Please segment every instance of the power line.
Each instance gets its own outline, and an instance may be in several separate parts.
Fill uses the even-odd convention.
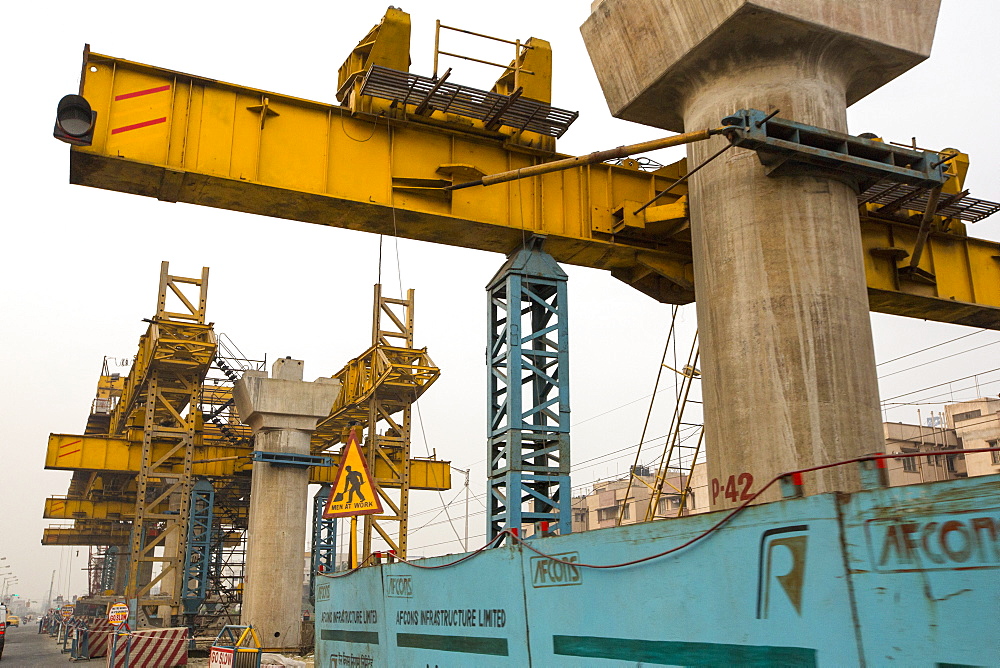
[[[992,330],[983,329],[964,335],[915,351],[903,355],[877,364],[877,366],[881,366],[887,364],[924,352],[928,351],[947,344]]]
[[[921,392],[941,387],[965,380],[974,379],[980,376],[995,372],[1000,371],[1000,367],[967,376],[954,379],[950,381],[946,381],[941,383],[905,393],[881,400],[883,404],[892,400],[920,393]],[[972,388],[963,388],[967,390]]]
[[[657,391],[657,392],[648,394],[621,405],[598,414],[579,421],[573,422],[571,426],[575,427],[598,418],[627,407],[649,398],[657,394],[667,391],[676,387],[676,382],[675,384]]]
[[[911,370],[921,368],[935,362],[941,361],[987,347],[1000,344],[1000,341],[996,341],[979,346],[942,357],[939,357],[934,360],[903,369],[887,374],[878,377],[879,380]]]
[[[941,401],[930,402],[925,400],[935,398],[944,397],[957,392],[961,392],[974,389],[979,390],[984,386],[988,386],[1000,384],[1000,379],[991,381],[987,381],[959,388],[950,388],[949,391],[929,396],[913,402],[896,402],[892,403],[891,408],[885,409],[885,411],[891,410],[905,406],[930,405],[938,405],[945,402]],[[963,401],[969,401],[973,399],[967,399],[957,400],[953,399],[952,403],[959,403]]]

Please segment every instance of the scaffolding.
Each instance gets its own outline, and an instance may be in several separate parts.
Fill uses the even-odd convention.
[[[382,514],[364,516],[362,563],[371,556],[376,536],[384,542],[388,550],[402,558],[406,558],[409,493],[412,485],[410,452],[413,403],[432,385],[440,373],[424,348],[414,348],[413,326],[414,314],[414,290],[409,290],[405,298],[390,298],[383,295],[381,284],[374,287],[374,304],[372,326],[372,346],[361,355],[347,363],[335,376],[341,383],[342,388],[328,418],[320,421],[314,434],[312,449],[315,454],[326,452],[338,444],[346,442],[347,430],[355,424],[367,429],[363,451],[375,479],[375,487],[385,510]]]
[[[131,537],[129,573],[126,594],[136,617],[134,627],[151,626],[150,618],[157,616],[164,622],[181,612],[181,577],[184,539],[188,526],[191,493],[193,481],[191,472],[202,384],[215,353],[216,343],[212,326],[205,319],[208,278],[208,268],[203,268],[200,277],[193,278],[170,275],[168,262],[162,262],[156,313],[140,342],[139,351],[111,421],[116,435],[138,427],[142,430],[142,459],[136,482],[136,505]],[[152,593],[158,584],[160,593]]]
[[[704,424],[685,422],[684,417],[689,403],[701,403],[690,397],[694,383],[701,375],[698,366],[700,351],[697,332],[693,336],[686,361],[679,369],[666,364],[667,355],[672,346],[676,348],[678,307],[675,305],[661,361],[635,458],[629,477],[624,499],[620,505],[616,515],[616,525],[621,525],[628,519],[625,515],[633,484],[637,481],[649,488],[650,492],[648,503],[642,521],[666,518],[666,504],[660,504],[661,499],[666,495],[676,498],[676,516],[681,516],[686,512],[691,494],[691,480],[700,455],[704,434]],[[644,443],[664,369],[671,371],[681,379],[676,387],[675,404],[663,450],[655,469],[655,477],[651,485],[643,478],[648,475],[649,468],[639,464]],[[694,444],[689,443],[696,436]]]

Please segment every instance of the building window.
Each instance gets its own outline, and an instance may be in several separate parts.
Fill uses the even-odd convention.
[[[657,514],[663,516],[667,514],[669,507],[669,501],[667,497],[661,497],[657,503]]]
[[[917,472],[917,458],[913,457],[907,457],[903,458],[902,457],[903,469],[904,472],[915,473]],[[912,451],[903,450],[903,453],[908,453]]]
[[[614,506],[598,509],[598,522],[613,521],[617,519],[622,504],[620,502]],[[625,503],[622,519],[626,520],[630,519],[630,505]]]
[[[1000,465],[1000,451],[991,451],[991,461],[993,465]],[[995,448],[1000,447],[1000,440],[991,440],[986,442],[986,446],[990,448]]]
[[[958,422],[980,417],[982,413],[980,409],[955,414],[953,417],[953,421],[957,423]]]

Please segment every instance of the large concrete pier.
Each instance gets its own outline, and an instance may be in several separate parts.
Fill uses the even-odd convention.
[[[854,185],[816,172],[769,178],[752,151],[734,148],[693,176],[689,184],[697,310],[701,341],[707,463],[713,509],[733,506],[781,472],[847,459],[882,449],[878,392]],[[847,133],[846,107],[928,57],[940,0],[886,0],[877,4],[853,0],[603,0],[581,29],[613,115],[677,132],[718,127],[722,118],[740,109],[780,110],[779,117]],[[807,493],[858,489],[855,466],[811,474],[805,480]],[[700,164],[726,144],[724,137],[689,146],[689,168]],[[776,487],[765,500],[778,498]]]
[[[274,464],[257,461],[253,465],[241,623],[256,626],[265,647],[275,649],[299,649],[301,642],[301,619],[304,573],[304,556],[308,500],[308,471],[306,467]],[[334,379],[320,378],[311,383],[303,381],[303,361],[284,357],[274,363],[270,379],[266,372],[246,372],[235,385],[234,398],[242,421],[250,426],[254,434],[256,451],[305,455],[310,454],[310,439],[318,420],[327,416],[340,390],[340,382]]]

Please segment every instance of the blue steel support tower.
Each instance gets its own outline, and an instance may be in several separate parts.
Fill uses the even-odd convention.
[[[118,546],[110,546],[106,549],[101,575],[101,592],[111,590],[115,590],[116,576],[119,559],[119,550]]]
[[[184,565],[182,576],[181,596],[185,615],[196,615],[207,596],[213,532],[213,520],[215,500],[215,491],[213,485],[205,479],[198,479],[192,488]]]
[[[512,253],[503,267],[487,286],[489,296],[488,391],[488,443],[490,499],[487,534],[490,540],[506,529],[522,529],[526,524],[533,527],[532,536],[547,533],[571,533],[570,451],[567,297],[567,276],[552,257],[540,249],[545,237],[533,235],[526,246]]]
[[[316,576],[318,572],[332,573],[335,568],[337,535],[337,519],[323,519],[323,512],[330,493],[331,486],[323,483],[313,498],[313,506],[311,546],[311,562],[309,595],[311,603],[315,604],[315,588]]]

